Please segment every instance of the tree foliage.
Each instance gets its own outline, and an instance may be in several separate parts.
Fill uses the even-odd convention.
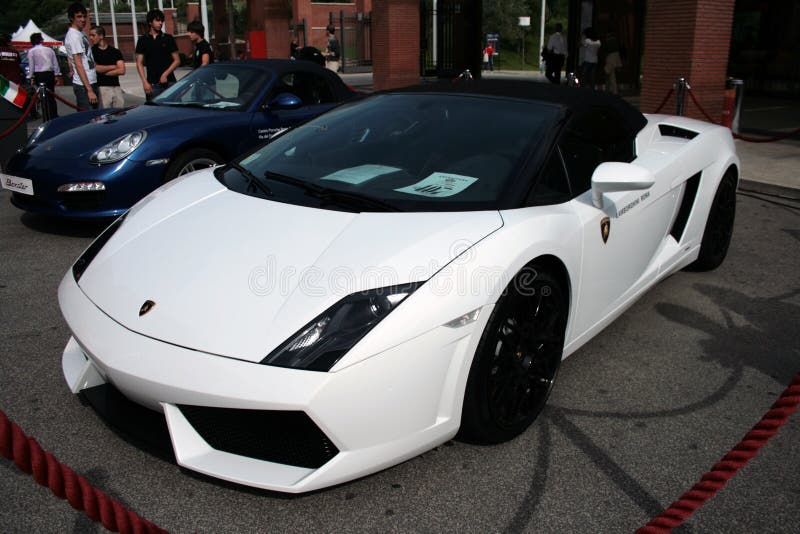
[[[483,25],[484,33],[500,33],[501,42],[511,47],[516,46],[523,34],[522,28],[518,24],[520,16],[529,16],[531,20],[531,27],[525,30],[525,35],[529,37],[534,34],[538,35],[540,24],[542,1],[546,1],[545,12],[545,34],[552,33],[556,23],[561,23],[566,29],[567,25],[569,0],[483,0]]]

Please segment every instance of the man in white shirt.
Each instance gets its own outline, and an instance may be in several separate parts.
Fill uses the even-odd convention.
[[[60,68],[54,51],[50,48],[42,45],[43,39],[42,34],[37,32],[32,34],[30,38],[32,46],[27,55],[28,60],[29,72],[28,76],[31,81],[33,86],[37,88],[40,84],[44,84],[47,89],[44,102],[42,102],[42,109],[45,120],[49,120],[58,116],[56,103],[52,94],[55,89],[56,80],[56,76],[61,76]]]
[[[72,80],[77,106],[83,110],[98,107],[97,86],[97,79],[94,61],[88,37],[83,31],[88,19],[87,11],[83,5],[76,2],[69,6],[67,14],[70,21],[70,26],[65,37],[64,42],[66,48],[73,74]]]
[[[545,74],[548,80],[555,84],[560,84],[561,78],[561,71],[563,67],[566,55],[566,45],[562,33],[563,27],[559,22],[555,27],[555,33],[550,36],[546,48],[547,52],[546,63],[546,70]]]

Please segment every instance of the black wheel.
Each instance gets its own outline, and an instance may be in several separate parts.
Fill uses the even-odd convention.
[[[465,394],[460,433],[460,438],[477,443],[499,443],[513,438],[528,428],[542,410],[551,391],[562,356],[569,304],[566,291],[558,279],[534,265],[527,267],[512,281],[494,309],[477,348],[470,371]]]
[[[736,178],[734,172],[729,170],[723,177],[715,194],[704,231],[699,254],[697,260],[688,266],[688,270],[701,271],[707,271],[712,270],[720,266],[726,257],[733,231],[735,217],[736,199]]]
[[[224,159],[217,153],[212,150],[203,148],[194,148],[178,154],[173,158],[168,167],[165,174],[165,181],[169,181],[179,176],[216,165],[224,163]]]

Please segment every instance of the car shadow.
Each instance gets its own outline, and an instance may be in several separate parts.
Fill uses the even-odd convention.
[[[23,213],[20,218],[20,222],[29,229],[39,232],[70,237],[97,237],[113,220],[107,220],[96,221],[90,220],[78,220],[66,219],[29,213]]]

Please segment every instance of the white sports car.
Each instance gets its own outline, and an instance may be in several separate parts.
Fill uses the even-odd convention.
[[[110,226],[79,258],[60,284],[59,302],[72,334],[62,356],[68,386],[131,431],[163,431],[180,465],[221,479],[282,492],[304,492],[351,480],[411,458],[456,436],[480,443],[507,441],[527,429],[545,405],[561,361],[604,328],[656,282],[682,268],[713,269],[725,259],[732,231],[740,166],[729,129],[681,117],[641,114],[619,98],[596,92],[520,82],[480,81],[391,90],[338,108],[285,133],[227,165],[188,174],[153,192]],[[140,411],[157,424],[139,425]]]

